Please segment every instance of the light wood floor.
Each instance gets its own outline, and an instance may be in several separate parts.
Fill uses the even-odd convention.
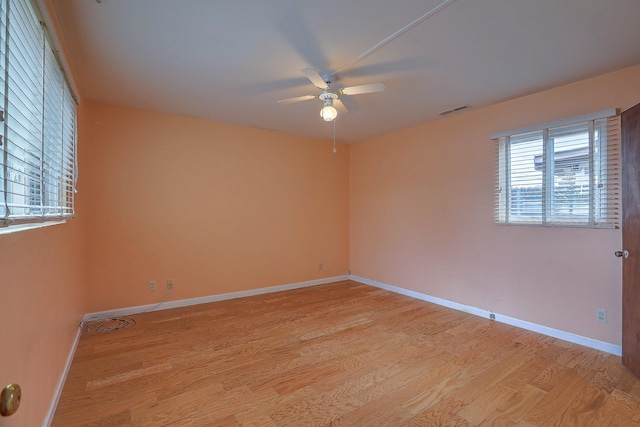
[[[479,425],[568,426],[589,426],[640,425],[640,382],[621,366],[621,358],[351,281],[139,315],[134,328],[101,335],[82,335],[52,426],[328,426],[472,426]]]

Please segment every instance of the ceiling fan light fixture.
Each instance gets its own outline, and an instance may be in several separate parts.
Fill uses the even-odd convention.
[[[333,108],[332,101],[331,99],[325,101],[325,106],[321,109],[320,114],[322,118],[326,121],[333,121],[337,116],[337,111],[334,106]]]
[[[325,91],[319,95],[319,98],[324,101],[324,105],[320,112],[321,117],[326,121],[333,121],[337,116],[337,111],[333,105],[333,101],[338,98],[336,94],[328,91]]]

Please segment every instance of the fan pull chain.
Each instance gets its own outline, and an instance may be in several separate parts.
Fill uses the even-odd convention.
[[[335,153],[337,152],[336,147],[336,119],[334,119],[333,122],[333,153]]]

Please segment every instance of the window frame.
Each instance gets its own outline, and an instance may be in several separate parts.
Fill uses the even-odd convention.
[[[492,134],[491,139],[495,141],[496,154],[494,200],[494,223],[500,225],[522,225],[597,228],[618,228],[620,223],[619,189],[620,183],[619,159],[620,155],[620,123],[618,111],[614,108],[574,117],[505,131]],[[582,176],[588,175],[587,213],[573,212],[573,207],[569,212],[559,213],[558,195],[562,193],[557,181],[558,173],[554,163],[560,161],[558,154],[562,152],[554,146],[555,132],[567,128],[585,126],[588,140],[588,166],[583,170]],[[514,160],[512,153],[514,140],[525,141],[527,137],[541,142],[541,155],[529,154],[537,164],[540,156],[540,200],[534,199],[533,202],[540,204],[540,208],[528,217],[513,207],[511,196],[515,187],[510,182]],[[585,202],[576,197],[583,197],[582,186],[580,192],[568,194],[584,210]],[[566,135],[580,135],[578,130],[570,130]],[[526,179],[526,169],[520,171]],[[569,206],[573,206],[573,200],[569,198]],[[519,192],[527,187],[519,187]],[[521,165],[515,163],[516,168]]]

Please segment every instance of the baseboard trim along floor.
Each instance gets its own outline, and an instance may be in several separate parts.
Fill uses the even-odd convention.
[[[75,353],[82,331],[78,327],[77,332],[68,356],[66,362],[55,389],[54,394],[44,421],[43,423],[43,427],[49,427],[53,420],[57,406],[61,396],[63,388],[67,378]]]
[[[486,318],[490,318],[496,321],[552,337],[619,356],[621,356],[622,352],[621,346],[605,342],[538,324],[507,316],[502,315],[494,312],[417,292],[362,277],[355,275],[350,275],[348,279],[421,300]]]
[[[345,275],[288,284],[248,290],[222,294],[163,302],[162,304],[151,304],[105,311],[89,313],[84,316],[84,321],[94,317],[107,316],[125,316],[143,312],[162,310],[220,301],[283,291],[349,280],[349,276]]]

